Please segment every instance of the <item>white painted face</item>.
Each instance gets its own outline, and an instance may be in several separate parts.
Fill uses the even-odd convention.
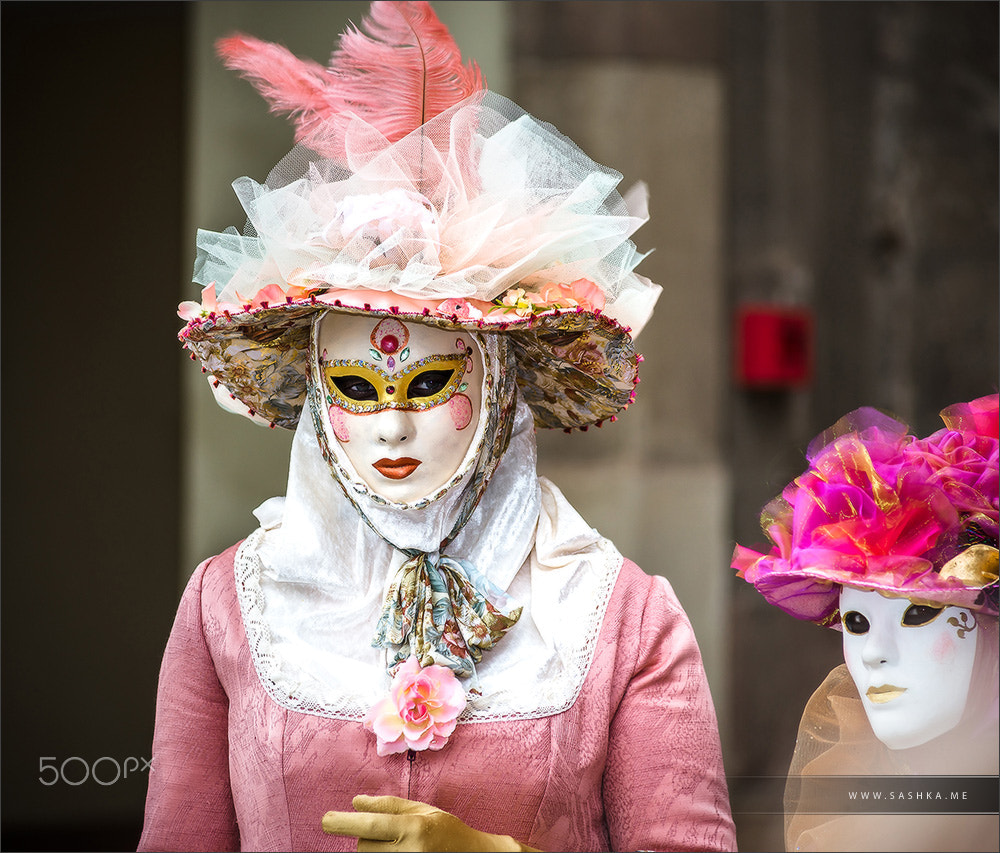
[[[388,318],[330,314],[323,317],[318,333],[318,349],[330,432],[363,481],[376,493],[393,502],[410,503],[433,494],[457,473],[476,433],[480,417],[483,380],[483,357],[473,339],[466,334]]]
[[[891,749],[904,749],[924,744],[954,728],[962,717],[968,697],[977,644],[975,619],[968,609],[950,606],[941,609],[917,605],[904,598],[887,598],[877,592],[844,587],[840,595],[844,657],[876,737]]]

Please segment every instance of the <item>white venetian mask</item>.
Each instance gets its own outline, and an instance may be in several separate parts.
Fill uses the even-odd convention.
[[[322,318],[316,342],[329,430],[359,476],[374,492],[392,502],[410,503],[428,496],[447,483],[460,467],[476,433],[482,404],[483,357],[469,335],[387,317],[354,316],[331,313]]]
[[[888,598],[877,592],[843,587],[840,598],[844,657],[876,737],[891,749],[904,749],[921,745],[952,730],[961,720],[968,697],[977,645],[975,618],[969,610],[951,606],[940,608],[917,605],[904,598]]]

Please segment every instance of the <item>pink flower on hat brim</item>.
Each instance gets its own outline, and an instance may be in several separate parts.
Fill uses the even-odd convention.
[[[462,298],[451,298],[440,303],[437,307],[436,312],[442,316],[453,316],[460,320],[479,320],[484,316],[484,312],[469,300]]]
[[[389,695],[375,704],[364,717],[364,727],[377,736],[377,755],[384,756],[409,750],[439,750],[444,746],[455,729],[458,717],[466,706],[465,692],[453,671],[449,668],[437,665],[422,667],[415,656],[410,656],[397,670],[392,682]]]
[[[593,282],[583,277],[568,284],[550,283],[540,290],[543,303],[548,304],[572,307],[579,307],[588,311],[603,310],[606,302],[604,293]]]

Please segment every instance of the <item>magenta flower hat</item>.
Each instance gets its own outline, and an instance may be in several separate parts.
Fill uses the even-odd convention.
[[[737,544],[731,566],[772,604],[797,618],[839,628],[838,596],[842,586],[855,587],[934,606],[955,605],[993,615],[998,614],[998,418],[997,394],[947,408],[941,414],[946,427],[921,440],[909,434],[907,426],[872,408],[857,409],[812,441],[806,453],[810,466],[761,511],[761,526],[774,546],[766,555]]]
[[[648,218],[644,186],[620,196],[621,174],[594,162],[569,139],[486,87],[477,65],[463,62],[456,44],[427,3],[379,1],[359,26],[344,33],[327,66],[297,58],[283,47],[237,34],[216,45],[226,64],[248,78],[277,111],[293,115],[297,144],[261,184],[245,176],[232,184],[248,216],[244,230],[199,231],[194,280],[203,287],[200,301],[182,302],[180,339],[214,385],[238,404],[233,409],[274,426],[294,429],[305,401],[310,326],[323,311],[392,317],[442,328],[500,334],[509,340],[516,381],[539,427],[581,428],[611,420],[634,400],[640,360],[633,341],[651,314],[662,288],[633,271],[643,257],[629,238]]]

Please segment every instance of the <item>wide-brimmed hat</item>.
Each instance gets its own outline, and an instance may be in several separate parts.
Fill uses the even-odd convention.
[[[360,29],[345,32],[328,68],[298,59],[283,48],[243,36],[223,40],[218,47],[229,65],[242,71],[278,110],[295,113],[298,145],[273,170],[263,185],[244,177],[232,184],[249,218],[242,233],[199,231],[194,280],[204,286],[201,302],[183,302],[178,313],[187,321],[179,337],[214,383],[240,404],[239,410],[274,426],[294,428],[305,401],[310,326],[322,311],[388,316],[450,329],[507,334],[516,359],[518,385],[539,426],[574,428],[612,420],[633,401],[638,375],[634,338],[650,316],[661,288],[633,271],[642,258],[629,238],[648,218],[644,186],[622,198],[616,188],[623,176],[594,162],[566,137],[485,87],[475,65],[463,65],[453,41],[426,3],[375,3]]]
[[[997,395],[946,408],[941,414],[947,426],[922,440],[909,434],[907,426],[872,408],[858,409],[813,441],[806,453],[810,467],[761,512],[761,527],[775,546],[768,555],[737,545],[731,566],[773,605],[798,618],[839,627],[839,592],[844,585],[935,606],[954,605],[993,615],[998,614],[998,478]]]

